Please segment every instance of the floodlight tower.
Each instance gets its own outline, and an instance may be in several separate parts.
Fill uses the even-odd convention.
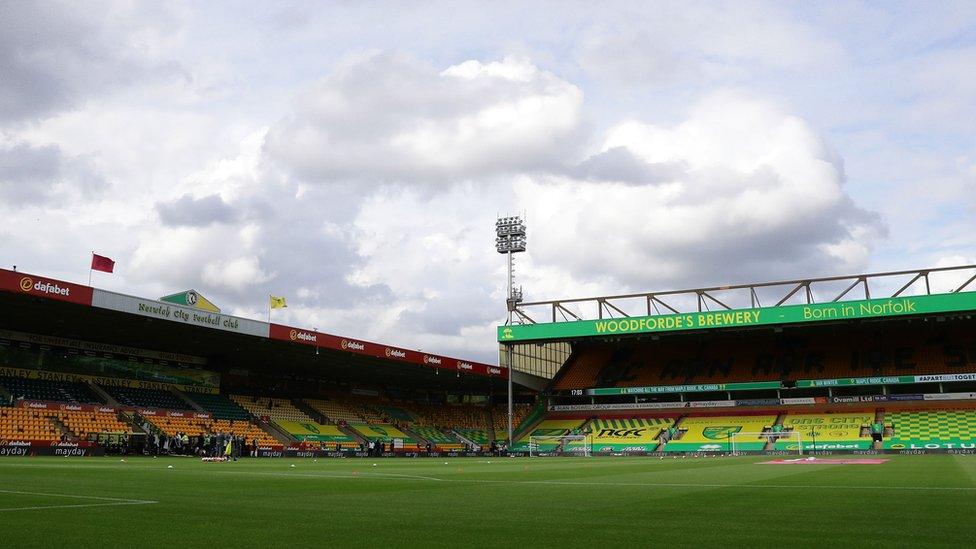
[[[522,290],[514,288],[514,261],[513,254],[526,251],[526,230],[521,216],[499,217],[496,222],[496,252],[507,255],[508,264],[507,307],[508,315],[507,324],[512,324],[515,318],[515,312],[517,304],[522,301]],[[508,373],[508,448],[512,448],[513,442],[513,347],[512,343],[506,343],[506,350]]]

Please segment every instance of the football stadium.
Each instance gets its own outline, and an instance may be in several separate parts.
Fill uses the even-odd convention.
[[[833,538],[854,546],[972,543],[976,497],[976,266],[968,266],[530,303],[509,286],[510,321],[498,327],[499,365],[485,364],[295,327],[227,315],[195,289],[150,300],[32,274],[0,269],[0,480],[0,517],[4,541],[17,546],[48,546],[54,538],[85,546],[157,546],[171,536],[191,543],[481,546],[512,542],[555,547],[612,544],[698,546],[709,543],[758,546],[815,545]],[[939,276],[962,282],[942,294],[931,290]]]

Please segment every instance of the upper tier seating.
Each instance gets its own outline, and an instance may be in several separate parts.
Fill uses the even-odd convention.
[[[776,420],[776,415],[739,416],[732,415],[728,416],[692,416],[683,418],[677,426],[679,433],[683,433],[665,445],[663,452],[726,452],[732,449],[732,435],[739,433],[755,433],[748,435],[736,436],[734,442],[735,450],[762,450],[766,443],[765,439],[757,434],[771,427]]]
[[[0,384],[16,399],[22,397],[27,400],[35,400],[100,404],[105,402],[88,385],[82,382],[61,382],[5,376],[0,378]]]
[[[887,412],[884,424],[892,429],[892,436],[883,440],[883,449],[937,448],[976,448],[976,410],[941,410],[939,411],[917,411]]]
[[[289,401],[285,399],[264,397],[258,397],[238,395],[231,395],[231,399],[250,413],[256,417],[267,417],[273,420],[291,420],[299,422],[315,423],[308,415],[298,409]]]
[[[101,387],[123,406],[143,407],[147,408],[177,410],[186,410],[190,408],[188,404],[171,392],[166,390],[145,389],[124,387],[103,386]]]
[[[338,400],[305,399],[304,402],[317,411],[321,413],[334,422],[344,421],[346,423],[363,421],[361,417],[353,411],[342,402]]]
[[[581,346],[574,353],[552,386],[556,389],[573,389],[594,387],[675,385],[745,381],[765,381],[861,377],[884,375],[963,373],[976,372],[976,334],[954,325],[938,331],[911,326],[873,327],[835,331],[824,329],[805,335],[766,333],[755,333],[746,341],[734,336],[719,334],[644,342],[627,347],[604,345]]]
[[[247,411],[225,395],[216,394],[194,393],[186,393],[190,399],[206,411],[210,412],[215,419],[244,420],[249,420],[251,416]]]
[[[783,421],[784,432],[799,432],[804,449],[815,445],[816,449],[869,449],[873,443],[869,435],[862,436],[862,429],[866,428],[875,422],[875,412],[864,412],[862,413],[841,413],[819,414],[790,413]],[[794,450],[797,443],[794,439],[786,438],[776,442],[774,446],[776,450]]]

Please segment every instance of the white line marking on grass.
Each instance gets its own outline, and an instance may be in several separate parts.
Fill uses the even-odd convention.
[[[688,483],[592,482],[545,480],[462,479],[439,478],[414,475],[374,474],[367,473],[351,474],[280,473],[272,472],[238,471],[218,471],[217,474],[226,474],[313,478],[358,480],[356,479],[377,480],[416,480],[459,483],[495,484],[544,485],[558,485],[588,487],[599,487],[603,486],[626,487],[699,488],[739,488],[762,489],[795,489],[862,490],[867,489],[897,491],[976,491],[976,487],[899,486],[827,485],[742,484],[720,483]]]
[[[63,494],[7,490],[0,490],[0,493],[19,495],[29,495],[47,497],[54,497],[74,499],[95,500],[101,503],[91,503],[75,504],[19,507],[9,508],[0,508],[0,512],[53,509],[70,508],[105,507],[110,506],[145,505],[158,503],[158,501],[150,500],[140,500],[134,499],[91,496],[71,494]]]

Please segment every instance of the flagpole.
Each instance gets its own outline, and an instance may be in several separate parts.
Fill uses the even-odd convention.
[[[269,325],[271,323],[272,305],[271,300],[271,296],[269,293],[269,298],[268,305],[269,307],[268,320]]]
[[[91,267],[92,263],[91,263],[94,259],[94,251],[91,251],[92,256],[90,259],[90,265],[89,274],[88,285],[90,288],[91,284],[92,276],[92,271],[93,271]]]

